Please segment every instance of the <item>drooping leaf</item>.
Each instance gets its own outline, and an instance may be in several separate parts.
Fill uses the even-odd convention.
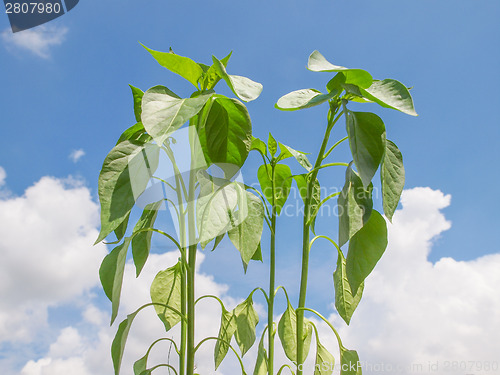
[[[151,299],[153,303],[164,304],[181,312],[181,294],[182,272],[182,265],[180,261],[177,264],[157,274],[152,283],[150,289]],[[154,305],[154,307],[158,316],[165,326],[166,331],[168,331],[179,322],[182,320],[178,313],[167,307],[158,305]]]
[[[382,120],[377,115],[367,112],[357,112],[347,111],[346,118],[347,131],[349,138],[349,143],[354,162],[358,171],[365,188],[369,185],[381,162],[385,151],[385,126]]]
[[[412,98],[410,93],[406,86],[394,79],[386,79],[382,80],[374,80],[372,84],[367,88],[360,90],[364,97],[377,103],[383,107],[395,109],[407,114],[414,116],[417,116]]]
[[[133,366],[134,374],[135,375],[139,375],[143,373],[143,372],[147,370],[147,364],[148,354],[150,353],[146,353],[146,354],[135,362]]]
[[[132,141],[136,141],[140,143],[146,143],[153,139],[151,136],[147,134],[142,123],[140,121],[134,125],[130,127],[122,133],[116,144],[120,143],[127,140]]]
[[[268,145],[268,149],[271,156],[273,158],[277,151],[277,143],[271,133],[269,133],[267,145]]]
[[[228,237],[236,248],[240,253],[243,263],[248,264],[258,249],[261,239],[263,227],[264,213],[264,207],[262,201],[253,194],[247,191],[246,194],[246,202],[242,203],[247,205],[245,217],[239,217],[240,224],[228,231]]]
[[[341,361],[341,370],[340,375],[362,375],[362,367],[359,361],[359,356],[355,350],[348,350],[342,347],[340,351]]]
[[[404,187],[405,179],[405,172],[403,164],[403,158],[401,153],[395,144],[391,140],[386,140],[386,145],[384,157],[382,162],[380,174],[382,191],[383,205],[384,212],[387,218],[391,221],[400,199]]]
[[[267,375],[268,373],[268,358],[266,350],[264,347],[264,340],[265,334],[264,336],[265,330],[264,332],[259,343],[257,357],[253,375]]]
[[[294,157],[302,167],[304,167],[307,171],[311,170],[313,166],[312,165],[308,159],[305,153],[296,150],[288,146],[281,143],[279,143],[280,148],[281,152],[278,159],[281,160],[285,159],[289,157]]]
[[[346,261],[346,272],[353,296],[357,294],[359,288],[365,279],[371,272],[383,254],[387,246],[387,229],[385,219],[375,210],[373,210],[369,219],[361,229],[350,239]]]
[[[202,88],[209,89],[213,89],[222,77],[217,73],[218,69],[216,67],[216,63],[212,63],[211,67],[203,64],[198,64],[203,68],[205,73],[203,79]],[[219,61],[226,67],[229,60],[233,52],[230,52],[227,56]]]
[[[236,327],[235,338],[241,350],[242,356],[251,348],[255,341],[256,337],[256,327],[259,321],[258,315],[253,305],[252,295],[250,295],[247,299],[235,307],[234,311],[233,311],[236,318]]]
[[[149,204],[145,207],[141,216],[134,228],[133,233],[136,233],[132,239],[132,250],[133,258],[136,269],[136,276],[139,276],[140,273],[145,264],[150,252],[151,244],[151,240],[153,232],[149,231],[137,233],[138,232],[147,228],[152,228],[158,214],[158,211],[163,203],[163,200],[162,200]]]
[[[335,359],[331,353],[322,345],[319,339],[319,335],[316,334],[316,357],[314,371],[314,375],[332,375],[335,365]]]
[[[217,369],[225,357],[229,349],[229,345],[225,342],[230,343],[233,336],[236,331],[237,326],[236,322],[236,318],[233,312],[228,312],[223,306],[222,308],[221,321],[218,336],[219,340],[216,341],[214,353],[215,369]]]
[[[352,162],[346,170],[346,175],[345,184],[338,198],[339,233],[339,246],[342,247],[346,242],[350,240],[355,233],[361,229],[368,220],[371,214],[373,205],[372,194],[372,184],[369,185],[367,191],[363,186],[361,179],[357,173],[352,170]]]
[[[243,210],[248,209],[245,203],[246,193],[242,186],[235,182],[216,178],[210,176],[205,172],[198,173],[198,180],[200,184],[200,192],[196,204],[197,209],[196,213],[197,227],[199,235],[199,241],[205,246],[213,239],[217,237],[240,224],[239,218],[243,215],[244,211],[235,216],[235,212],[238,207]]]
[[[189,58],[175,54],[172,52],[163,52],[155,51],[143,45],[143,46],[155,59],[160,65],[175,73],[179,75],[190,82],[196,87],[198,87],[198,81],[201,77],[203,73],[201,66]]]
[[[135,118],[137,122],[141,122],[141,117],[142,107],[141,109],[142,98],[144,94],[142,90],[131,85],[128,86],[131,88],[134,104],[134,110]]]
[[[242,103],[235,99],[231,99],[217,95],[211,100],[209,109],[204,122],[204,126],[205,142],[202,142],[202,147],[205,146],[208,159],[213,163],[233,164],[237,166],[236,170],[240,168],[246,160],[252,144],[252,129],[250,117],[246,108]]]
[[[110,152],[105,159],[99,177],[98,189],[101,208],[101,230],[96,243],[101,241],[114,230],[120,226],[129,214],[135,202],[135,200],[145,189],[149,180],[158,166],[159,158],[159,149],[156,145],[150,144],[145,144],[134,141],[123,141],[115,146]]]
[[[292,182],[292,174],[290,169],[287,165],[281,164],[277,164],[274,169],[275,191],[274,198],[275,200],[276,210],[279,215],[288,197]],[[263,193],[270,204],[273,204],[273,190],[271,176],[268,175],[272,173],[270,166],[261,165],[258,170],[258,179]]]
[[[242,76],[232,75],[228,74],[224,65],[221,61],[216,58],[217,57],[212,56],[214,66],[217,72],[222,79],[224,79],[229,87],[238,98],[246,102],[254,100],[259,96],[263,88],[262,84],[255,82],[248,78]]]
[[[315,89],[301,89],[289,93],[279,98],[275,106],[277,109],[285,111],[293,111],[313,107],[321,104],[329,100],[334,97],[338,93],[334,91],[324,94],[319,91]]]
[[[356,85],[360,87],[365,88],[369,87],[372,83],[373,79],[371,75],[366,71],[359,69],[352,69],[341,66],[335,65],[326,60],[324,56],[316,50],[309,56],[308,65],[308,69],[312,71],[319,72],[342,72],[346,78],[345,83],[352,84]]]
[[[213,91],[206,91],[195,97],[189,98],[181,98],[164,86],[155,86],[145,92],[142,101],[142,113],[141,117],[144,127],[148,133],[153,137],[157,144],[161,146],[168,136],[169,136],[200,111],[213,94]]]
[[[133,313],[128,315],[126,319],[121,322],[116,333],[111,346],[111,353],[115,375],[119,375],[120,371],[121,364],[123,357],[125,346],[132,323],[138,313],[142,308],[142,307]]]
[[[251,150],[255,150],[259,152],[265,157],[267,153],[267,147],[265,143],[266,142],[264,142],[258,138],[252,136],[252,139]]]
[[[337,263],[337,267],[333,275],[335,291],[335,304],[337,311],[344,321],[349,325],[353,314],[361,299],[364,287],[364,282],[360,284],[356,294],[353,296],[347,277],[346,268],[346,260],[342,253],[339,251]]]
[[[278,334],[284,351],[286,355],[292,362],[296,362],[297,358],[297,322],[296,311],[288,301],[287,307],[278,324]],[[304,319],[303,331],[304,335],[302,339],[304,343],[303,346],[303,352],[302,359],[306,359],[309,351],[312,334],[312,327],[310,323],[307,319]]]

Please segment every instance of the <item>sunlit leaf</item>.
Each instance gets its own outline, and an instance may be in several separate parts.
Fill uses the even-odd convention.
[[[395,109],[407,114],[414,116],[417,116],[412,98],[410,93],[406,86],[394,79],[386,79],[382,80],[374,80],[372,84],[367,88],[360,90],[363,96],[377,103],[383,107]]]
[[[132,91],[133,98],[134,104],[134,110],[135,118],[137,122],[141,122],[141,118],[142,108],[141,109],[142,98],[144,94],[142,90],[131,85],[129,85]]]
[[[274,199],[278,215],[279,215],[289,195],[292,182],[292,174],[290,169],[287,165],[281,164],[276,164],[274,171],[275,188],[274,191]],[[263,194],[271,205],[273,204],[273,189],[271,177],[271,166],[261,165],[258,170],[258,178]]]
[[[321,104],[329,100],[334,97],[337,93],[336,91],[330,92],[326,94],[322,94],[320,91],[313,89],[301,89],[289,93],[279,98],[275,106],[278,109],[286,111],[291,111],[303,109],[313,107]]]
[[[288,146],[281,143],[279,143],[280,148],[281,152],[279,156],[280,161],[289,157],[294,157],[302,167],[304,167],[307,171],[311,170],[313,166],[312,165],[308,159],[305,153],[296,150]]]
[[[254,343],[256,338],[256,334],[255,330],[258,323],[259,322],[258,315],[253,305],[253,301],[251,295],[247,299],[235,307],[234,312],[236,319],[236,324],[237,326],[235,334],[235,338],[241,350],[242,356],[251,348]]]

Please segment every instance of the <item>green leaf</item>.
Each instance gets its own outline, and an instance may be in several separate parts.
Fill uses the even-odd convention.
[[[266,350],[264,347],[264,345],[265,329],[259,343],[257,357],[253,375],[267,375],[268,373],[268,358]]]
[[[258,138],[252,136],[252,141],[250,150],[255,150],[261,153],[261,155],[265,157],[267,153],[267,147],[265,143],[266,142],[264,142]]]
[[[147,134],[142,123],[138,122],[123,132],[116,144],[120,143],[127,140],[132,141],[136,141],[140,143],[145,143],[149,142],[152,138],[151,136]]]
[[[225,343],[230,343],[233,336],[236,331],[237,326],[236,322],[236,318],[233,312],[228,312],[222,305],[222,310],[220,327],[218,335],[219,341],[218,339],[216,343],[214,352],[215,370],[216,370],[225,357],[229,349],[229,345]],[[224,340],[226,342],[220,341],[220,340]]]
[[[373,210],[368,221],[351,239],[349,243],[349,247],[346,262],[346,273],[353,295],[357,294],[359,288],[365,279],[371,272],[383,254],[387,246],[387,229],[385,219],[375,210]]]
[[[183,56],[177,55],[172,52],[163,52],[155,51],[143,45],[143,46],[155,59],[160,65],[175,73],[179,75],[190,82],[196,87],[198,87],[198,81],[201,77],[203,73],[201,66],[189,58]]]
[[[196,215],[199,240],[204,247],[213,239],[220,235],[237,226],[242,222],[238,219],[243,215],[235,215],[236,209],[241,202],[240,209],[245,210],[247,207],[243,204],[246,197],[246,192],[238,183],[211,177],[203,171],[198,174],[198,180],[200,184],[200,192],[196,203],[197,205]]]
[[[255,330],[259,320],[258,315],[253,305],[252,295],[250,295],[247,299],[235,307],[234,312],[236,319],[236,324],[237,326],[235,334],[235,338],[241,350],[242,356],[251,348],[255,341],[256,335]]]
[[[277,143],[273,136],[269,132],[268,141],[267,143],[268,145],[269,152],[271,156],[273,158],[277,151]]]
[[[134,375],[139,375],[145,371],[147,370],[147,361],[149,353],[149,352],[142,357],[134,363],[133,367],[134,373]]]
[[[203,78],[202,89],[213,89],[221,78],[217,72],[216,63],[213,63],[210,67],[203,64],[199,65],[204,69],[205,73]],[[230,52],[227,56],[219,61],[226,67],[229,60],[233,52]]]
[[[200,111],[213,94],[213,91],[207,91],[202,93],[198,96],[191,98],[181,98],[164,86],[155,86],[146,91],[143,97],[142,104],[142,122],[146,130],[154,139],[158,145],[162,145],[167,138],[169,136]]]
[[[133,258],[136,269],[136,276],[139,276],[140,273],[145,264],[150,252],[151,245],[152,231],[147,231],[138,233],[138,231],[148,228],[152,228],[158,214],[158,211],[163,203],[163,200],[148,204],[144,209],[142,214],[135,226],[133,232],[138,234],[135,234],[132,239],[132,250]]]
[[[263,229],[264,211],[264,207],[261,200],[250,192],[246,192],[246,202],[242,203],[248,206],[244,210],[244,216],[240,217],[241,224],[233,228],[228,231],[228,237],[240,253],[243,263],[247,265],[259,248]]]
[[[331,375],[333,372],[335,364],[335,359],[331,353],[320,343],[319,339],[319,335],[316,334],[316,357],[314,371],[314,375]]]
[[[150,292],[152,302],[167,305],[181,312],[181,294],[182,272],[182,265],[180,261],[177,264],[165,270],[158,273],[151,284]],[[154,307],[158,316],[165,326],[167,332],[181,320],[181,317],[174,311],[164,306],[154,305]]]
[[[373,205],[372,194],[373,184],[369,185],[367,191],[363,186],[361,179],[357,173],[352,170],[352,162],[346,170],[346,175],[345,184],[338,198],[339,232],[339,246],[342,247],[346,242],[350,240],[355,233],[360,230],[370,217]]]
[[[319,72],[342,72],[346,78],[345,83],[353,84],[363,88],[371,87],[370,86],[372,83],[373,79],[371,75],[366,71],[359,69],[352,69],[341,66],[335,65],[326,60],[324,56],[316,50],[309,56],[308,65],[308,69],[312,71]]]
[[[394,213],[397,207],[404,187],[405,179],[405,172],[403,164],[403,158],[401,153],[395,144],[391,140],[386,140],[385,154],[382,163],[380,172],[384,212],[387,218],[391,221]]]
[[[135,199],[144,191],[150,178],[158,166],[159,158],[159,149],[156,145],[150,144],[145,144],[134,141],[123,141],[115,146],[110,152],[105,159],[99,176],[98,189],[101,208],[101,230],[96,243],[101,241],[114,230],[120,226],[129,214],[135,203]]]
[[[144,94],[142,90],[131,85],[129,85],[132,91],[133,98],[134,104],[134,110],[135,118],[137,122],[141,122],[141,114],[142,110],[141,106],[142,100]]]
[[[359,356],[355,350],[348,350],[341,347],[340,353],[341,359],[341,370],[340,375],[362,375],[362,367],[359,361]]]
[[[251,260],[258,261],[263,261],[262,254],[261,244],[259,242],[259,244],[251,259]]]
[[[123,222],[114,230],[115,236],[116,234],[117,240],[118,242],[122,240],[125,235],[128,224],[130,213],[125,217],[125,218]]]
[[[321,190],[320,185],[318,180],[316,179],[313,184],[311,194],[309,206],[308,219],[308,223],[312,224],[318,212],[320,206],[321,200]],[[293,176],[297,184],[299,191],[299,193],[305,205],[309,192],[308,190],[307,179],[308,175],[304,174]]]
[[[363,96],[377,103],[383,107],[388,108],[395,109],[412,116],[418,116],[415,110],[413,101],[410,93],[406,86],[394,79],[385,79],[383,80],[374,80],[372,84],[367,88],[360,90]]]
[[[308,171],[310,171],[313,167],[309,160],[304,152],[298,151],[288,146],[281,143],[279,143],[280,148],[281,152],[278,158],[280,160],[286,159],[286,158],[290,157],[294,157],[302,167],[303,167]]]
[[[277,164],[274,168],[275,191],[274,197],[274,201],[278,215],[279,215],[289,195],[292,182],[292,174],[290,169],[287,165],[281,164]],[[261,165],[258,170],[258,178],[263,194],[271,205],[273,204],[273,194],[272,181],[268,173],[267,169],[269,169],[269,173],[271,173],[271,167],[269,166]]]
[[[252,129],[250,117],[246,108],[241,102],[235,99],[231,99],[221,96],[216,96],[212,100],[204,122],[204,131],[206,142],[205,146],[207,156],[212,163],[217,163],[232,164],[240,168],[246,160],[252,144]]]
[[[117,246],[104,258],[99,270],[99,274],[102,286],[106,295],[112,302],[112,310],[111,325],[116,318],[118,312],[125,265],[127,253],[131,238],[127,237],[122,244]]]
[[[364,283],[361,283],[355,295],[353,296],[347,277],[346,268],[346,260],[341,251],[339,251],[336,270],[333,274],[334,285],[335,289],[335,305],[338,312],[345,322],[349,325],[353,314],[361,299],[364,287]]]
[[[385,150],[385,126],[382,120],[377,115],[367,112],[356,112],[348,111],[346,115],[347,132],[349,137],[349,143],[354,162],[359,173],[364,186],[367,187],[375,174],[382,160]]]
[[[119,375],[123,354],[130,329],[134,319],[138,313],[142,308],[142,307],[133,313],[128,315],[126,319],[120,323],[116,334],[113,340],[111,347],[111,353],[113,362],[114,370],[115,375]]]
[[[263,88],[262,84],[255,82],[248,78],[241,76],[233,75],[229,75],[226,71],[224,64],[219,60],[216,57],[212,56],[213,62],[219,76],[223,78],[226,82],[229,87],[237,97],[246,102],[254,100],[259,96]]]
[[[279,98],[275,106],[277,109],[285,111],[293,111],[313,107],[321,104],[329,100],[335,96],[339,92],[335,91],[330,92],[327,94],[323,94],[319,91],[315,89],[301,89],[289,93]]]
[[[296,363],[297,347],[297,322],[296,311],[288,301],[287,308],[281,317],[278,326],[278,334],[284,351],[289,360]],[[304,318],[304,336],[302,339],[304,343],[303,348],[303,354],[302,359],[306,359],[309,351],[312,334],[312,326],[308,320]]]

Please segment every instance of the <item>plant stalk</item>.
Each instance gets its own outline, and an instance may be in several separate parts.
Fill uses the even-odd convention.
[[[268,305],[268,375],[274,375],[274,334],[275,336],[274,327],[274,310],[275,288],[275,251],[276,229],[276,221],[277,217],[275,197],[275,166],[272,165],[272,191],[273,203],[271,221],[270,259],[270,275],[269,282]]]

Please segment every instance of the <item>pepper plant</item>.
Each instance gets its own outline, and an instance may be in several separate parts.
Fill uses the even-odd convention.
[[[259,317],[253,305],[253,294],[261,291],[267,304],[267,322],[258,345],[253,375],[281,374],[285,369],[296,375],[304,374],[304,365],[314,333],[316,346],[314,375],[328,375],[333,373],[335,358],[321,343],[317,327],[305,317],[305,312],[315,314],[333,330],[339,344],[341,375],[361,374],[358,353],[345,348],[337,331],[322,314],[305,306],[311,245],[324,238],[334,246],[338,261],[333,276],[336,309],[345,322],[349,323],[362,295],[366,277],[371,273],[387,246],[386,220],[373,207],[373,179],[379,167],[384,214],[390,222],[398,204],[404,183],[404,170],[401,153],[393,142],[387,139],[384,122],[374,113],[348,110],[349,102],[374,103],[412,115],[416,115],[408,88],[394,79],[376,80],[366,71],[333,65],[315,50],[309,58],[308,67],[311,71],[336,73],[326,84],[327,93],[312,89],[294,91],[279,99],[275,108],[287,111],[299,110],[326,103],[328,107],[326,130],[314,163],[305,154],[277,141],[269,134],[267,143],[253,136],[248,112],[242,102],[214,93],[214,87],[223,79],[236,96],[243,101],[255,100],[263,87],[247,78],[228,74],[226,68],[230,55],[220,61],[214,57],[212,65],[208,66],[170,52],[164,53],[147,49],[160,64],[193,84],[197,90],[188,98],[180,98],[165,86],[156,86],[144,92],[132,86],[136,124],[124,132],[105,160],[99,179],[99,193],[101,204],[101,231],[97,243],[114,232],[117,246],[104,259],[100,271],[103,288],[112,302],[112,323],[117,315],[127,251],[130,246],[138,276],[147,260],[153,233],[167,237],[179,251],[179,263],[158,273],[151,286],[151,302],[129,315],[119,326],[111,348],[115,374],[119,374],[125,343],[133,320],[142,309],[153,307],[168,333],[178,323],[182,328],[177,342],[168,337],[158,338],[134,365],[134,375],[147,375],[163,365],[176,374],[194,375],[195,354],[206,341],[215,341],[214,364],[216,370],[230,349],[240,362],[242,374],[246,374],[242,358],[255,343]],[[218,296],[208,295],[195,299],[196,252],[212,243],[214,250],[226,235],[240,253],[245,270],[250,260],[261,260],[266,247],[260,243],[264,222],[270,230],[269,257],[269,283],[267,291],[257,286],[243,302],[229,312]],[[283,285],[276,288],[277,222],[289,195],[294,180],[304,204],[301,278],[298,305],[294,308]],[[196,304],[205,299],[213,299],[222,306],[218,337],[206,337],[198,343],[194,342]],[[338,240],[316,233],[315,224],[321,207],[336,197],[339,216]],[[130,213],[145,194],[152,180],[161,182],[170,193],[144,206],[142,214],[132,230],[127,230]],[[263,163],[258,170],[259,191],[246,185],[237,177],[251,149],[261,154]],[[346,168],[344,187],[325,197],[321,196],[320,174],[334,167]],[[148,357],[153,345],[164,340],[170,341],[178,355],[177,365],[169,362],[148,367]],[[179,168],[179,155],[175,148],[177,134],[186,122],[189,135],[188,156],[190,165],[186,172]],[[170,234],[155,227],[158,210],[167,204],[175,214],[177,234]],[[337,147],[348,141],[353,161],[326,161]],[[286,307],[277,324],[274,320],[276,295],[280,289],[284,292]],[[347,136],[330,143],[331,129],[345,117]],[[275,340],[276,332],[286,355],[291,362],[275,366]],[[158,167],[161,152],[167,156],[173,171],[173,177],[162,176]],[[295,159],[305,172],[294,176],[284,161]],[[231,344],[234,336],[239,351]]]

